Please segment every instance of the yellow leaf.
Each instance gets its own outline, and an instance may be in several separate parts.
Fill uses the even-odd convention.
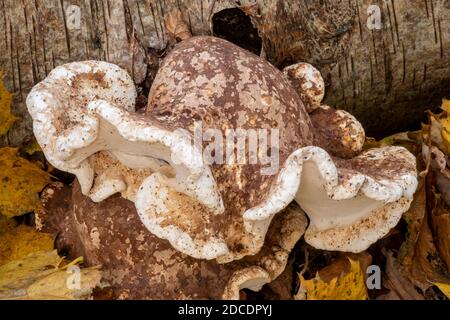
[[[34,252],[43,250],[47,251],[53,249],[53,237],[49,234],[41,233],[37,231],[32,227],[24,225],[15,226],[10,224],[10,225],[0,229],[0,266],[11,261],[23,258],[29,254]]]
[[[13,124],[17,118],[11,114],[11,110],[12,94],[8,91],[4,85],[2,78],[3,76],[0,71],[0,136],[6,134]]]
[[[54,251],[41,251],[33,253],[20,260],[12,261],[0,267],[0,299],[78,299],[89,298],[92,292],[93,288],[100,284],[101,273],[98,267],[79,269],[75,265],[83,260],[79,258],[64,267],[60,267],[63,258],[59,257],[55,249]]]
[[[450,113],[450,100],[444,99],[442,101],[441,109],[448,113],[449,115]]]
[[[36,210],[40,207],[40,200],[38,194],[50,181],[49,174],[41,169],[35,164],[27,160],[22,158],[17,155],[17,148],[8,148],[0,148],[0,213],[8,217],[12,217]]]
[[[349,272],[343,273],[339,276],[332,279],[328,282],[326,282],[320,278],[318,273],[314,279],[306,280],[301,275],[300,280],[301,291],[305,292],[307,300],[365,300],[368,298],[365,284],[364,275],[360,265],[360,262],[349,259],[351,265]]]
[[[61,299],[68,300],[79,299],[90,296],[93,288],[99,284],[101,278],[101,274],[98,268],[88,268],[84,269],[79,269],[79,271],[72,272],[65,270],[59,271],[46,276],[38,280],[28,287],[27,292],[27,299]],[[78,275],[80,280],[77,284],[77,279]]]
[[[446,150],[443,150],[448,154],[446,155],[450,155],[450,117],[448,118],[441,121],[443,122],[441,122],[443,126],[441,133],[444,144],[446,148]]]
[[[441,293],[444,293],[446,297],[450,299],[450,284],[438,283],[432,283],[436,286],[443,292]]]
[[[22,259],[12,261],[0,266],[0,299],[7,298],[11,298],[24,295],[24,290],[39,278],[57,271],[57,268],[63,259],[57,255],[56,249],[55,251],[41,251],[30,254]]]
[[[378,141],[376,139],[369,137],[366,138],[363,148],[363,150],[368,150],[373,148],[377,148],[387,146],[399,146],[403,147],[407,149],[412,153],[416,155],[418,152],[418,140],[420,137],[421,131],[412,131],[408,132],[403,132],[394,134],[390,136],[384,138]]]

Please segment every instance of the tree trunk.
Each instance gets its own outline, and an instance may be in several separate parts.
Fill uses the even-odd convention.
[[[227,0],[23,0],[0,0],[0,69],[4,70],[6,86],[16,94],[12,111],[22,118],[10,131],[1,144],[22,144],[31,138],[31,125],[24,103],[27,94],[33,85],[44,78],[51,69],[65,62],[90,59],[103,59],[117,64],[128,70],[145,95],[160,60],[174,42],[166,28],[165,21],[174,8],[180,9],[184,20],[194,35],[214,33],[262,55],[279,68],[298,61],[311,62],[320,69],[327,83],[326,103],[338,108],[349,110],[361,120],[369,134],[380,136],[393,132],[413,128],[423,116],[423,110],[438,104],[438,100],[450,93],[450,0],[295,0],[291,1],[273,0],[244,0],[239,2]],[[377,9],[381,24],[377,24]],[[369,18],[368,9],[373,13]]]

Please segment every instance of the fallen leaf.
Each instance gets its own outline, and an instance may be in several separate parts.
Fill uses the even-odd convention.
[[[443,141],[446,147],[446,151],[447,155],[450,155],[450,116],[441,121],[442,126],[442,130],[441,133]]]
[[[3,82],[3,75],[0,71],[0,136],[6,134],[16,120],[17,118],[13,115],[11,113],[12,94],[7,90]]]
[[[449,299],[450,299],[450,284],[438,283],[433,283],[434,285],[438,287],[445,296]]]
[[[432,184],[437,187],[437,189],[440,193],[445,202],[450,206],[450,169],[447,165],[447,157],[440,149],[433,145],[430,147],[424,144],[422,148],[422,152],[424,160],[428,164],[428,168],[427,173],[431,173],[433,175],[433,179],[435,179]]]
[[[190,38],[192,35],[186,22],[183,20],[181,11],[177,9],[173,9],[170,13],[166,19],[166,29],[170,36],[176,40],[181,41]]]
[[[53,237],[49,234],[38,232],[32,227],[24,225],[15,226],[12,222],[10,224],[0,229],[0,266],[11,261],[21,259],[31,253],[44,250],[45,251],[52,250],[54,246]]]
[[[0,149],[0,213],[7,217],[17,216],[40,208],[40,202],[38,193],[50,182],[50,177],[48,173],[44,171],[37,165],[17,155],[19,149],[7,147]]]
[[[334,278],[339,277],[343,273],[348,273],[350,270],[350,265],[349,260],[358,261],[360,262],[361,268],[363,270],[367,270],[372,261],[372,256],[364,251],[358,254],[350,253],[346,253],[342,255],[336,259],[329,265],[323,268],[318,272],[321,279],[327,282],[331,281]],[[366,275],[363,271],[363,273],[366,278]]]
[[[439,115],[433,115],[434,117],[439,119],[440,126],[441,128],[441,135],[443,143],[445,147],[445,151],[447,155],[450,155],[450,101],[446,99],[443,99],[442,103],[441,108],[444,112]]]
[[[29,286],[27,290],[27,299],[32,299],[59,300],[63,299],[65,300],[82,299],[91,295],[93,288],[99,284],[101,279],[101,274],[97,267],[80,269],[78,274],[80,278],[79,288],[67,285],[70,280],[71,273],[64,270],[53,273],[41,278]]]
[[[435,240],[435,244],[438,251],[441,259],[447,267],[447,271],[450,275],[450,212],[445,206],[444,202],[440,194],[433,193],[434,203],[431,214],[431,226]]]
[[[426,202],[426,185],[424,179],[419,179],[419,185],[409,210],[402,216],[407,223],[407,235],[406,239],[400,248],[396,259],[392,257],[392,263],[389,262],[390,256],[387,256],[388,260],[386,270],[390,268],[392,281],[398,284],[402,283],[409,295],[413,294],[411,290],[400,277],[406,278],[413,286],[420,288],[423,294],[433,285],[429,281],[445,282],[447,280],[445,267],[436,248],[431,230],[428,224]],[[405,294],[401,293],[402,289],[397,289],[400,296],[404,298]],[[402,277],[394,274],[394,269],[400,273]]]
[[[429,119],[430,124],[428,125],[422,125],[422,134],[424,138],[424,142],[425,141],[431,140],[431,143],[439,148],[444,150],[445,148],[441,133],[442,129],[442,126],[439,119],[439,115],[430,114]]]
[[[18,296],[22,296],[26,294],[26,288],[29,286],[39,278],[52,273],[56,271],[63,258],[59,257],[55,249],[54,251],[41,251],[30,254],[22,259],[12,261],[0,266],[0,299],[9,298],[13,298]]]
[[[365,150],[387,146],[400,146],[405,148],[415,155],[417,155],[420,151],[418,143],[417,143],[420,138],[421,140],[421,131],[413,131],[409,132],[403,132],[392,135],[384,138],[378,141],[371,137],[367,137],[362,150]]]
[[[342,261],[338,259],[337,266],[329,267],[335,269],[340,270],[340,274],[327,282],[324,278],[329,278],[320,272],[317,273],[315,278],[306,281],[301,274],[300,279],[300,291],[307,300],[365,300],[368,298],[364,275],[362,270],[360,261],[355,261],[347,257],[349,264],[349,270],[346,271],[342,265]],[[299,293],[295,298],[299,299]]]
[[[416,300],[425,300],[424,296],[418,292],[409,278],[403,275],[402,269],[397,260],[393,256],[392,252],[387,250],[382,251],[386,258],[386,267],[385,265],[386,278],[384,282],[385,287],[391,290],[389,294],[381,299]]]
[[[96,267],[80,269],[78,274],[67,267],[74,266],[82,261],[82,259],[77,259],[67,265],[62,266],[63,258],[59,257],[55,249],[52,251],[41,251],[30,254],[24,258],[19,260],[15,260],[0,266],[0,299],[82,299],[89,298],[92,292],[93,288],[99,285],[101,277],[101,271]],[[72,280],[79,275],[79,287],[76,281],[74,286]]]
[[[446,112],[450,114],[450,100],[444,98],[442,101],[441,109]]]
[[[420,230],[425,218],[426,214],[426,202],[425,183],[424,179],[420,179],[418,187],[414,195],[414,198],[412,202],[408,211],[403,214],[403,218],[407,224],[407,234],[406,239],[403,243],[399,250],[398,259],[402,265],[407,266],[411,266],[414,258],[415,248],[419,239],[420,234]]]

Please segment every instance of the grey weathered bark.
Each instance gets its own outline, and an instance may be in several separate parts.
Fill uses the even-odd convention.
[[[42,79],[54,66],[70,61],[90,59],[102,59],[117,63],[132,73],[137,84],[150,82],[159,60],[170,43],[164,21],[173,8],[179,8],[193,35],[210,34],[214,19],[221,10],[237,7],[241,10],[230,10],[227,14],[232,16],[223,23],[233,23],[233,16],[241,11],[250,17],[262,40],[263,53],[269,61],[280,67],[298,61],[308,61],[319,67],[327,83],[326,103],[350,111],[361,120],[370,134],[380,135],[409,128],[420,120],[424,110],[450,92],[450,0],[295,0],[291,1],[271,0],[75,0],[0,0],[0,69],[4,70],[7,87],[16,93],[13,112],[22,118],[9,133],[3,143],[20,144],[31,137],[31,125],[23,102],[32,85]],[[376,19],[376,8],[379,8],[382,26],[367,25],[368,20]],[[369,19],[368,8],[375,5],[375,14]],[[221,35],[235,39],[229,33]]]

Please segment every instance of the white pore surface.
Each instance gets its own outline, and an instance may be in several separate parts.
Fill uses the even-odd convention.
[[[362,251],[382,237],[397,224],[402,215],[409,207],[410,202],[417,187],[416,171],[386,180],[376,180],[361,173],[355,173],[347,180],[339,181],[338,174],[338,169],[326,151],[318,147],[305,147],[297,150],[289,157],[278,175],[276,184],[266,200],[258,206],[246,211],[244,215],[247,230],[251,230],[267,228],[272,216],[281,210],[294,199],[307,214],[310,219],[310,224],[305,236],[307,242],[319,249],[358,252]],[[380,215],[383,210],[386,211],[387,221],[377,221],[372,229],[366,225],[367,231],[363,234],[351,233],[352,228],[363,228],[364,219],[370,217],[374,219]],[[400,151],[404,153],[406,149],[399,147],[388,147],[389,149],[379,149],[381,154],[389,153],[394,154]],[[380,155],[375,151],[370,151],[373,160]],[[315,237],[317,232],[322,232],[321,237]],[[410,161],[415,161],[412,155]]]

